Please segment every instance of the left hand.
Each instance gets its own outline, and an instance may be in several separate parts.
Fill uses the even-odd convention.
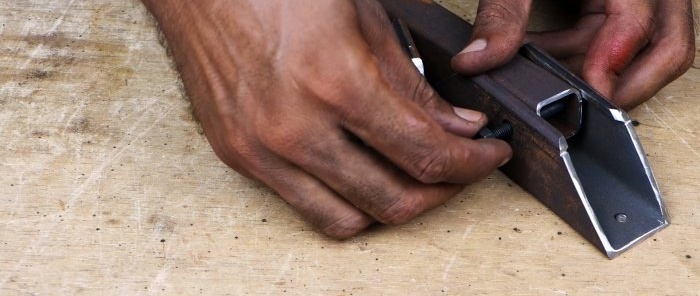
[[[476,74],[504,64],[510,60],[525,39],[542,48],[565,63],[575,72],[580,75],[593,87],[618,107],[630,109],[649,99],[666,85],[681,75],[692,65],[695,54],[695,41],[692,10],[692,2],[688,0],[657,1],[653,0],[594,0],[572,1],[581,3],[580,16],[574,28],[557,31],[525,34],[531,2],[530,0],[481,0],[470,45],[453,59],[453,67],[464,74]]]
[[[486,116],[479,112],[454,108],[441,99],[407,59],[381,6],[374,0],[234,0],[142,0],[158,21],[168,41],[196,115],[213,149],[222,160],[241,174],[264,183],[273,189],[304,217],[329,236],[341,239],[354,236],[376,221],[388,224],[405,223],[419,214],[442,204],[469,184],[485,177],[511,157],[511,150],[506,142],[494,139],[471,139],[486,122]]]

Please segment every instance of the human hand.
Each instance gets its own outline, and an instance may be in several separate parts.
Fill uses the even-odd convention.
[[[629,110],[649,99],[666,85],[684,73],[692,64],[695,53],[695,42],[691,0],[658,1],[650,0],[583,0],[581,6],[579,19],[573,28],[557,31],[528,34],[525,39],[537,45],[564,62],[571,69],[583,77],[589,84],[619,107]],[[475,74],[502,65],[510,59],[524,40],[531,0],[481,0],[470,45],[460,54],[453,59],[453,67],[460,72]]]
[[[375,0],[304,0],[228,1],[142,0],[158,21],[168,41],[195,112],[214,151],[227,164],[245,176],[261,181],[279,193],[288,203],[325,233],[335,238],[348,238],[376,221],[389,224],[403,223],[428,209],[438,206],[463,189],[464,185],[482,178],[507,161],[511,152],[507,143],[497,140],[469,140],[485,124],[486,118],[479,112],[453,108],[439,98],[405,56],[381,7]]]

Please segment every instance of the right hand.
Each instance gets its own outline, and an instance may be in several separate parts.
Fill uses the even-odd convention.
[[[617,106],[628,110],[648,100],[669,83],[680,76],[692,66],[696,51],[692,6],[691,0],[582,0],[565,2],[577,2],[581,7],[578,21],[572,28],[556,31],[527,34],[527,39],[561,60],[572,70],[583,77],[591,86]],[[525,39],[531,0],[480,0],[471,43],[452,60],[453,67],[462,74],[477,74],[500,66],[511,60]]]
[[[158,21],[168,40],[195,112],[214,151],[227,164],[245,176],[261,181],[275,190],[293,207],[325,233],[335,238],[346,238],[354,235],[376,221],[389,224],[403,223],[428,209],[438,206],[463,189],[464,185],[483,178],[509,159],[512,151],[505,142],[490,139],[470,140],[487,120],[480,112],[454,108],[441,100],[405,57],[383,10],[375,0],[299,0],[233,1],[143,0]]]

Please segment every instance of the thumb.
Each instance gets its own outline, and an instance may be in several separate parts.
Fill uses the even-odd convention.
[[[447,131],[463,137],[472,138],[486,123],[487,117],[481,112],[454,107],[442,99],[436,91],[432,88],[424,77],[419,74],[415,65],[411,63],[402,49],[396,37],[397,32],[393,29],[390,21],[385,11],[379,2],[372,0],[355,0],[361,30],[372,52],[376,56],[382,72],[390,88],[406,98],[410,99],[416,103]]]
[[[524,39],[532,0],[480,0],[478,9],[470,42],[463,51],[456,55],[452,60],[452,67],[458,72],[468,75],[478,74],[505,64],[516,54]]]

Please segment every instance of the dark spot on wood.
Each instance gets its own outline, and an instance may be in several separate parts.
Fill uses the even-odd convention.
[[[267,219],[264,218],[260,221],[264,222],[267,222]]]
[[[36,130],[31,132],[31,135],[38,138],[42,138],[50,135],[49,134],[49,133],[45,131],[42,131]]]
[[[72,120],[69,125],[67,129],[69,132],[74,133],[84,133],[88,131],[90,127],[90,123],[88,119],[84,118],[77,118],[79,119]]]
[[[151,225],[156,230],[160,232],[167,232],[171,233],[175,231],[174,230],[176,223],[170,218],[166,216],[155,215],[151,215],[147,220],[147,223]]]
[[[633,126],[639,126],[641,123],[637,120],[632,120],[631,122]]]
[[[514,230],[513,231],[517,232],[518,233],[522,233],[522,230],[516,227],[512,229]]]
[[[53,75],[52,74],[51,72],[44,70],[37,69],[32,71],[27,75],[27,79],[44,79],[48,78]]]

